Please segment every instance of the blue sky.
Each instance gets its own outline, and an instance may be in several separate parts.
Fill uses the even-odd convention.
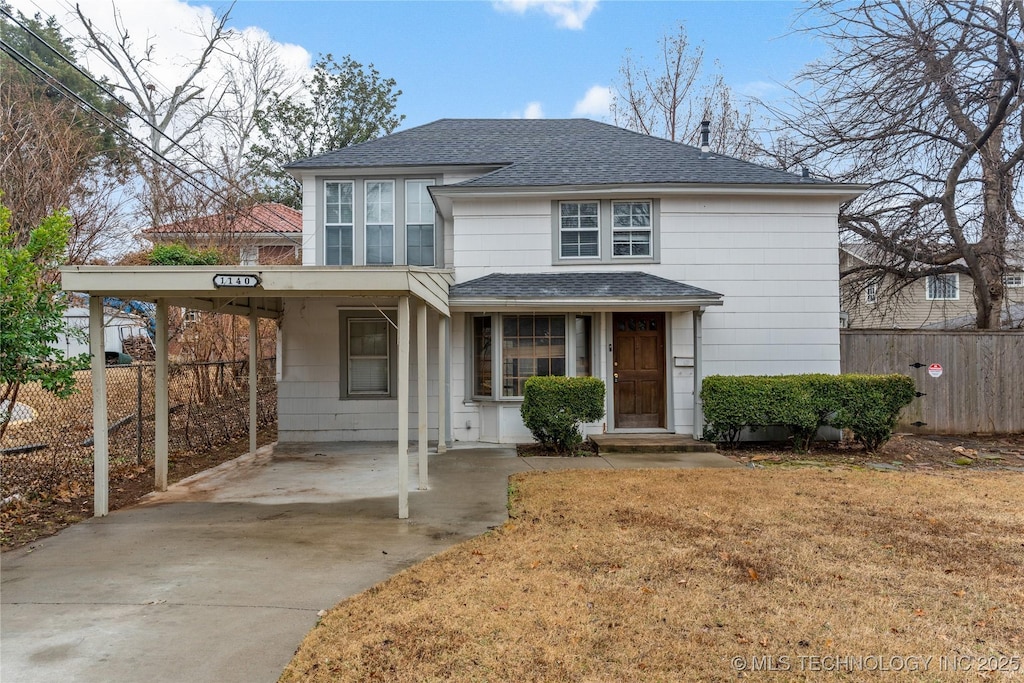
[[[819,47],[808,38],[790,30],[798,5],[792,2],[649,2],[620,0],[595,2],[579,29],[562,26],[563,21],[545,11],[546,3],[523,0],[505,3],[463,0],[401,2],[240,0],[232,12],[235,27],[260,26],[279,42],[299,44],[312,54],[331,52],[337,57],[347,54],[364,64],[373,63],[383,75],[394,78],[403,92],[398,109],[406,118],[403,128],[446,117],[503,117],[541,114],[550,118],[580,115],[577,105],[591,88],[611,86],[627,49],[644,58],[655,59],[658,38],[684,21],[692,43],[704,43],[706,68],[717,59],[728,83],[741,94],[772,94],[772,83],[787,82],[802,65],[816,56]],[[602,118],[587,111],[587,117]]]
[[[237,0],[232,13],[232,27],[266,34],[281,45],[291,69],[306,69],[319,53],[347,55],[364,64],[373,64],[383,76],[394,78],[402,92],[397,112],[406,116],[403,129],[445,117],[582,116],[609,121],[607,89],[613,85],[627,49],[649,62],[657,58],[658,39],[684,23],[692,43],[705,46],[705,72],[718,62],[728,84],[741,95],[777,96],[802,65],[818,56],[821,45],[792,29],[800,3],[778,1],[509,0]],[[182,65],[201,48],[197,30],[229,6],[226,0],[10,0],[23,13],[55,15],[71,36],[84,32],[71,10],[76,2],[95,25],[113,35],[113,6],[137,45],[151,39],[156,48],[149,72],[157,85],[169,91],[183,74]],[[87,66],[98,73],[111,75],[102,63],[85,57]]]

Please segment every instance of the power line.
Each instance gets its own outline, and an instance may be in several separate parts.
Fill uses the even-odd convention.
[[[181,179],[188,182],[197,189],[204,189],[214,197],[228,203],[223,191],[212,188],[203,181],[194,178],[190,172],[182,168],[162,154],[137,138],[132,133],[88,102],[80,95],[37,64],[8,44],[3,42],[4,50],[38,79],[48,85],[58,84],[79,106],[118,130],[134,144],[143,148],[153,161],[162,161],[178,171]],[[96,86],[100,90],[153,130],[202,166],[212,174],[230,185],[234,184],[200,157],[148,121],[144,115],[138,112],[62,53],[56,49],[29,27],[25,25],[0,5],[0,12],[43,45],[59,58]],[[249,218],[257,225],[267,228],[271,233],[301,247],[301,240],[297,240],[253,215]],[[242,192],[243,197],[253,199],[252,195],[246,192]],[[283,218],[274,208],[270,207],[277,217]]]

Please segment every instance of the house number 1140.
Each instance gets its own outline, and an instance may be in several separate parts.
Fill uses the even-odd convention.
[[[238,275],[216,274],[213,279],[213,283],[215,287],[255,287],[260,284],[260,280],[258,276],[254,274],[244,275]]]

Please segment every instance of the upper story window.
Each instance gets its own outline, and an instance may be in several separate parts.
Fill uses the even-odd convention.
[[[410,180],[405,183],[406,197],[405,205],[406,235],[406,256],[408,265],[423,266],[435,266],[435,209],[427,188],[434,184],[432,180]]]
[[[612,206],[613,226],[613,255],[617,257],[628,257],[632,256],[649,257],[652,253],[651,247],[652,237],[651,202],[613,202]]]
[[[955,273],[926,276],[926,300],[959,300],[959,274]]]
[[[365,223],[366,261],[367,265],[392,265],[394,261],[394,180],[367,181],[365,185]]]
[[[562,200],[552,202],[552,259],[554,264],[609,263],[628,260],[656,264],[660,256],[660,201],[656,199],[636,200],[621,200],[602,199],[583,201]]]
[[[599,216],[599,204],[595,202],[561,202],[560,207],[560,226],[559,230],[560,256],[565,259],[576,258],[595,258],[599,256],[599,239],[600,235]]]
[[[1024,272],[1018,272],[1016,273],[1008,273],[1003,275],[1002,279],[1004,287],[1014,287],[1012,288],[1024,287]]]
[[[877,303],[878,287],[877,283],[872,282],[865,285],[864,294],[866,303],[871,304]]]
[[[325,265],[353,265],[354,184],[349,181],[325,181]]]

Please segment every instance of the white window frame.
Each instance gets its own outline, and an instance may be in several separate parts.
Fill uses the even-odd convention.
[[[558,258],[563,261],[576,260],[596,260],[601,258],[601,206],[599,201],[581,200],[558,201]],[[564,250],[563,235],[570,233],[578,234],[591,232],[596,234],[597,253],[593,255],[565,255]],[[584,205],[593,205],[597,209],[594,217],[598,224],[592,228],[585,228],[579,227],[580,220],[583,216],[579,209],[576,215],[577,221],[577,228],[565,228],[563,224],[562,206],[574,204],[580,207]],[[579,246],[577,242],[577,251]]]
[[[945,273],[937,275],[930,275],[925,277],[926,300],[931,301],[956,301],[960,299],[959,273]],[[936,278],[949,278],[952,277],[953,296],[933,296],[933,288],[932,283],[937,282]],[[950,285],[944,283],[943,287],[944,291]]]
[[[1002,280],[1004,287],[1011,288],[1017,288],[1024,287],[1024,272],[1014,272],[1012,273],[1007,273],[1002,276]]]
[[[429,224],[422,221],[422,214],[416,217],[416,222],[410,221],[410,200],[414,197],[409,186],[418,185],[423,186],[430,208],[431,248],[431,259],[429,264],[414,264],[423,267],[435,267],[437,259],[437,228],[436,211],[429,195],[429,190],[424,189],[435,185],[434,179],[406,179],[405,184],[405,236],[406,264],[411,265],[409,258],[409,231],[411,227],[421,228]]]
[[[323,262],[327,266],[328,258],[327,233],[329,229],[339,229],[338,265],[353,265],[355,260],[354,246],[355,216],[355,185],[353,181],[330,180],[324,182],[324,226],[323,245],[324,251]],[[333,223],[328,223],[328,193],[326,188],[331,185],[347,185],[351,188],[352,206],[352,220],[348,223],[339,222]],[[342,237],[346,228],[353,243],[352,252],[352,261],[345,264],[342,255]],[[339,221],[340,217],[340,204],[339,206]]]
[[[878,283],[872,282],[865,285],[864,294],[866,303],[871,304],[877,304],[878,287]]]
[[[506,316],[513,317],[532,316],[552,317],[563,316],[565,320],[564,376],[579,376],[580,369],[577,365],[578,354],[576,328],[576,320],[581,317],[590,319],[589,330],[590,334],[588,354],[591,366],[588,370],[593,375],[598,358],[596,339],[597,320],[595,314],[586,312],[550,313],[510,312],[506,314],[470,314],[467,325],[468,337],[468,348],[472,353],[472,372],[467,373],[468,386],[467,396],[472,396],[474,400],[489,401],[522,401],[523,396],[504,396],[504,321]],[[491,323],[490,347],[491,381],[492,395],[482,395],[477,393],[477,380],[475,320],[479,318],[489,318]]]
[[[386,266],[395,265],[395,252],[396,248],[395,229],[395,215],[396,189],[394,180],[365,180],[364,185],[364,223],[363,227],[364,245],[364,264],[371,266]],[[371,206],[369,200],[370,188],[375,185],[391,185],[390,222],[372,222],[368,219]],[[369,246],[369,231],[370,227],[379,228],[391,227],[391,262],[370,262],[368,256]],[[380,204],[382,212],[386,204]]]
[[[651,200],[621,200],[611,202],[611,230],[612,250],[611,255],[613,259],[651,259],[654,251],[654,231],[653,226],[654,220],[653,216],[654,206]],[[647,227],[615,227],[615,212],[616,206],[646,204],[648,208],[647,214],[648,222]],[[647,232],[647,240],[648,254],[615,254],[616,233]],[[633,245],[632,240],[627,244]]]
[[[391,326],[386,318],[376,317],[349,317],[347,321],[347,361],[348,365],[347,372],[347,394],[352,397],[386,397],[391,395]],[[385,329],[385,343],[386,351],[385,355],[363,355],[355,356],[352,352],[352,329],[353,323],[375,323],[383,325]],[[352,388],[352,366],[354,360],[381,360],[385,360],[385,387],[383,391],[357,391]]]

